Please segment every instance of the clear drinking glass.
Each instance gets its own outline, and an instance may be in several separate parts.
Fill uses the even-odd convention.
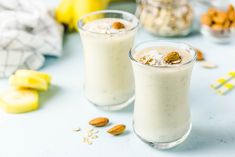
[[[196,54],[193,48],[188,45],[181,43],[177,43],[162,41],[151,41],[142,43],[133,48],[129,54],[130,59],[131,59],[134,72],[135,82],[135,101],[134,110],[133,125],[136,135],[142,140],[150,144],[159,149],[166,149],[171,148],[179,144],[185,140],[189,134],[191,128],[190,109],[188,101],[188,96],[190,84],[191,74],[195,60]],[[184,51],[189,53],[191,57],[186,63],[170,65],[163,65],[155,66],[142,64],[135,59],[135,53],[151,47],[163,47],[161,46],[169,47]]]
[[[81,18],[78,24],[83,46],[85,61],[85,93],[88,100],[97,106],[105,110],[117,110],[121,109],[129,104],[133,101],[134,91],[134,81],[132,68],[130,60],[128,58],[128,53],[133,45],[135,35],[137,31],[138,25],[138,19],[133,15],[127,12],[122,11],[108,10],[104,10],[91,13],[86,15]],[[120,32],[99,32],[87,29],[85,25],[96,20],[105,19],[105,18],[121,20],[128,22],[131,26]]]

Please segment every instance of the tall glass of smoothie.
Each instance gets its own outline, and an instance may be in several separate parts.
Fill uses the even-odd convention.
[[[188,97],[190,84],[191,74],[195,60],[196,53],[193,48],[188,45],[181,43],[175,43],[163,41],[150,41],[139,44],[131,50],[129,56],[132,62],[135,79],[135,101],[134,110],[133,125],[136,135],[142,140],[150,144],[159,149],[166,149],[171,148],[179,144],[185,140],[189,134],[191,127],[190,110]]]
[[[121,11],[109,10],[105,10],[103,11],[99,11],[88,14],[81,18],[78,24],[83,46],[85,62],[85,93],[88,100],[97,106],[105,110],[117,110],[121,109],[125,107],[133,101],[134,97],[134,81],[132,68],[131,63],[128,57],[128,54],[133,45],[135,35],[137,31],[138,26],[138,22],[137,18],[133,15],[129,13]]]

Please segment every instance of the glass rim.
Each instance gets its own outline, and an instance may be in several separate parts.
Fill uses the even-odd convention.
[[[124,33],[127,32],[133,31],[133,30],[137,29],[139,25],[139,21],[135,15],[125,11],[117,10],[99,10],[101,11],[96,11],[83,15],[78,21],[77,25],[79,29],[80,30],[85,31],[96,34],[103,34],[105,33],[95,32],[94,32],[84,29],[82,22],[84,19],[90,16],[99,14],[104,13],[110,13],[119,14],[123,14],[129,17],[130,17],[136,21],[136,24],[129,28],[130,29],[125,29]],[[120,34],[115,32],[113,33],[111,33],[108,35],[113,34]]]
[[[197,54],[195,48],[194,48],[190,45],[186,43],[182,42],[177,42],[166,40],[150,40],[142,42],[141,42],[136,45],[132,48],[131,49],[129,52],[129,57],[131,60],[132,61],[137,64],[141,66],[151,67],[156,68],[177,68],[188,65],[189,64],[195,61],[196,59]],[[159,43],[163,43],[176,44],[186,46],[188,49],[189,47],[190,52],[193,52],[192,58],[186,62],[182,64],[173,64],[156,66],[154,65],[149,65],[142,63],[138,61],[133,57],[132,52],[135,52],[138,47],[144,44],[149,43],[151,42]]]

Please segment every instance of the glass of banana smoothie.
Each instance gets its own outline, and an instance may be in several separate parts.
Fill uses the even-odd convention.
[[[85,93],[88,100],[97,106],[105,110],[117,110],[121,109],[125,107],[133,101],[134,91],[134,81],[132,68],[131,63],[128,57],[128,53],[133,45],[135,35],[137,31],[138,26],[138,22],[137,18],[133,15],[129,13],[121,11],[109,10],[104,10],[91,13],[86,15],[81,18],[78,24],[83,46],[85,62]]]
[[[135,101],[134,110],[133,125],[136,135],[142,140],[150,144],[159,149],[166,149],[174,147],[184,141],[188,136],[191,129],[190,109],[189,107],[188,96],[190,84],[191,74],[195,60],[196,53],[193,48],[188,45],[181,43],[175,43],[164,41],[148,41],[140,44],[133,48],[129,54],[133,66],[135,81]]]

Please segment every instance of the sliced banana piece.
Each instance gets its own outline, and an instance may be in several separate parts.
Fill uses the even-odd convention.
[[[37,91],[36,90],[28,89],[21,89],[13,88],[11,89],[6,91],[0,95],[0,105],[6,112],[11,113],[22,113],[31,111],[36,110],[39,106],[39,95]]]
[[[31,76],[26,76],[12,75],[9,80],[10,84],[11,85],[16,87],[25,88],[29,88],[33,89],[46,91],[48,88],[48,84],[46,80],[39,77]]]
[[[19,76],[30,77],[38,77],[47,81],[48,84],[52,83],[51,82],[51,76],[49,74],[41,72],[31,70],[21,69],[22,70],[17,70],[15,74],[15,75]]]

